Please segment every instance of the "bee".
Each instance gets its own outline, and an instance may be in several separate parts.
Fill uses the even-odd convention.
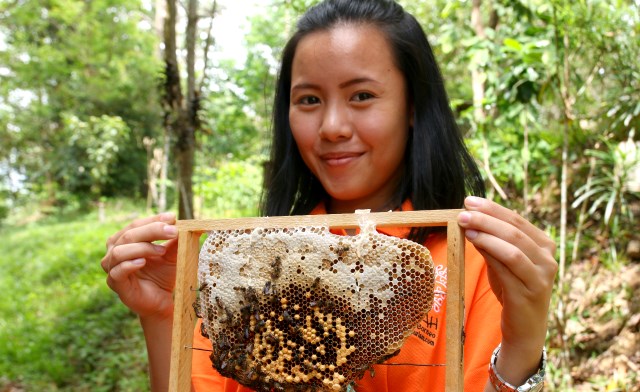
[[[216,305],[222,310],[226,309],[220,298],[216,296],[215,299]]]
[[[249,381],[253,381],[256,376],[255,370],[252,368],[251,368],[245,373],[244,378]]]
[[[248,324],[251,316],[254,311],[254,305],[253,307],[252,303],[241,308],[241,312],[242,320],[244,323]]]
[[[316,277],[313,282],[311,286],[311,290],[314,291],[318,289],[319,287],[320,281],[320,277]]]
[[[199,297],[196,297],[196,299],[193,303],[192,305],[196,316],[198,318],[202,318],[202,310],[201,301]]]
[[[254,328],[256,332],[261,332],[262,330],[265,326],[266,322],[263,320],[258,320]]]
[[[200,332],[203,337],[208,338],[209,338],[209,336],[205,326],[204,323],[201,323],[200,328]]]
[[[327,300],[323,302],[323,310],[325,311],[329,311],[329,312],[333,310],[335,305],[333,301]]]
[[[339,247],[336,251],[336,254],[340,257],[341,257],[347,252],[350,250],[349,246],[341,246],[343,247]]]
[[[283,316],[284,321],[288,322],[289,323],[293,323],[293,319],[288,312],[289,311],[284,310],[282,314]]]
[[[264,296],[265,295],[269,295],[273,294],[272,286],[272,282],[268,281],[265,284],[263,291]]]
[[[313,371],[317,370],[317,366],[307,361],[305,361],[304,363],[303,361],[303,366],[309,371]]]
[[[229,324],[233,327],[234,326],[233,319],[234,321],[234,317],[233,313],[229,310],[225,308],[224,307],[225,318],[220,320],[220,323]]]
[[[227,354],[227,350],[231,348],[231,346],[228,339],[226,335],[221,335],[217,341],[217,345],[220,351],[222,352],[221,357],[222,357]]]
[[[266,333],[264,337],[267,343],[271,345],[271,346],[275,346],[278,345],[279,341],[278,340],[273,334],[269,333]]]
[[[250,304],[257,304],[258,302],[258,298],[255,289],[251,288],[253,287],[249,287],[245,289],[245,297]]]
[[[237,357],[236,361],[236,365],[237,365],[241,367],[245,367],[244,366],[246,362],[247,355],[246,353],[242,353]]]
[[[272,280],[276,280],[280,277],[281,273],[281,269],[282,265],[281,258],[280,256],[276,256],[274,260],[271,264],[272,269],[271,276]]]
[[[248,325],[244,327],[244,338],[245,340],[249,340],[250,334],[249,327]]]
[[[217,369],[219,369],[221,373],[227,368],[232,361],[232,359],[228,357],[227,352],[223,352],[218,356],[220,357],[216,358],[214,358],[214,353],[210,354],[213,361],[215,359],[215,364]],[[223,372],[226,374],[229,372]]]

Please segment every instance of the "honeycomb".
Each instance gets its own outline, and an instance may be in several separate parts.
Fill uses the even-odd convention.
[[[200,287],[196,310],[203,321],[201,333],[212,340],[212,364],[219,373],[255,390],[314,391],[346,391],[374,365],[394,356],[432,305],[434,280],[433,263],[428,249],[414,242],[379,234],[372,223],[361,220],[360,233],[354,236],[340,236],[331,233],[327,227],[297,227],[293,228],[214,231],[210,233],[200,252],[198,274]]]

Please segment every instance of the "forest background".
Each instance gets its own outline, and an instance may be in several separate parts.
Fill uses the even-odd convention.
[[[254,11],[237,30],[215,29],[225,15],[225,3],[209,0],[91,0],[0,0],[0,292],[0,391],[139,391],[148,389],[144,344],[135,318],[108,289],[99,264],[107,237],[136,217],[158,211],[175,210],[183,217],[234,217],[257,214],[263,166],[268,163],[270,106],[280,50],[298,15],[316,1],[308,0],[266,0],[259,2],[234,2]],[[490,0],[430,1],[406,0],[400,2],[419,18],[430,38],[446,80],[453,110],[485,177],[490,197],[525,215],[557,240],[560,269],[550,315],[548,385],[549,391],[639,391],[640,376],[640,298],[633,295],[640,288],[638,215],[640,200],[640,0]],[[236,36],[241,56],[226,56],[219,43],[231,33]]]

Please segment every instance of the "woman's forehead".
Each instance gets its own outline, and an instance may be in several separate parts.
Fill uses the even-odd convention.
[[[315,72],[332,73],[341,70],[366,71],[388,71],[390,67],[395,67],[393,52],[384,33],[376,27],[371,25],[362,25],[344,24],[335,26],[328,30],[317,31],[306,36],[300,41],[297,47],[293,62],[293,75],[304,73],[311,74]]]

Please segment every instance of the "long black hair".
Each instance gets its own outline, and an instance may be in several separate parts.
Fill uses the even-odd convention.
[[[405,169],[393,201],[397,206],[408,198],[415,210],[461,208],[467,192],[483,197],[485,193],[484,183],[477,166],[467,150],[450,107],[442,76],[424,31],[416,19],[393,0],[325,0],[307,11],[298,22],[296,31],[284,48],[279,76],[277,81],[273,117],[271,160],[266,169],[262,209],[262,215],[273,216],[307,214],[320,202],[328,200],[328,195],[319,181],[304,163],[293,138],[289,122],[290,91],[293,58],[300,40],[312,33],[329,30],[337,25],[354,24],[372,25],[380,29],[388,39],[398,67],[405,77],[409,101],[414,109],[413,127],[409,131],[404,165]],[[411,231],[410,238],[422,243],[428,232],[424,229]]]

